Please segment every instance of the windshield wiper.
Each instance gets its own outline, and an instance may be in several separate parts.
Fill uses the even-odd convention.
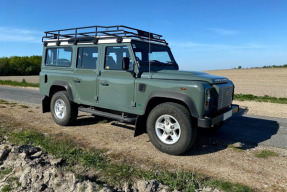
[[[146,61],[140,61],[141,64],[145,65],[149,65],[149,62],[151,65],[166,66],[172,66],[177,65],[173,62],[166,62],[168,63],[158,61],[156,60],[151,60],[150,62]]]
[[[151,60],[148,62],[156,62],[163,63],[157,60]]]

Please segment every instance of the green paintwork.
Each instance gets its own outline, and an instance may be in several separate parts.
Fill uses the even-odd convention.
[[[179,80],[198,81],[205,81],[211,83],[216,83],[215,80],[216,79],[223,79],[222,83],[223,82],[228,82],[228,79],[227,79],[223,77],[211,75],[207,73],[202,72],[188,71],[162,70],[157,72],[153,72],[150,74],[147,72],[143,73],[141,77],[142,78],[149,78],[149,76],[154,79],[162,79]]]
[[[143,115],[147,106],[150,95],[157,90],[163,90],[181,93],[190,97],[194,102],[199,117],[203,117],[205,113],[206,90],[212,88],[218,89],[215,84],[218,83],[226,83],[226,86],[233,86],[232,82],[225,78],[217,76],[213,76],[206,73],[198,72],[192,72],[173,70],[160,70],[156,72],[146,72],[140,73],[140,68],[136,60],[130,43],[119,43],[128,46],[132,62],[134,63],[134,72],[130,72],[121,70],[108,70],[104,69],[105,48],[108,46],[119,45],[119,44],[77,45],[69,45],[73,49],[72,60],[72,65],[68,67],[45,66],[45,57],[46,49],[52,47],[43,47],[42,69],[40,75],[40,92],[44,95],[49,96],[50,88],[55,81],[59,81],[66,82],[71,89],[73,97],[73,101],[80,104],[118,111],[132,114]],[[98,52],[97,69],[86,69],[76,68],[78,47],[90,47],[93,46],[98,46],[99,54]],[[139,91],[139,84],[145,84],[146,88],[144,92]],[[45,84],[45,74],[49,78]],[[180,90],[183,86],[186,90]],[[104,86],[101,84],[108,84],[108,86]]]

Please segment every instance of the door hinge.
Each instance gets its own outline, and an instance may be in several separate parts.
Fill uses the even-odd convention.
[[[97,95],[95,98],[95,101],[98,101],[99,97]]]
[[[131,102],[131,106],[134,107],[136,107],[136,102]]]

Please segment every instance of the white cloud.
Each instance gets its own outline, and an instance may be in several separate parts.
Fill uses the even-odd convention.
[[[208,30],[209,30],[216,33],[220,35],[236,35],[240,33],[240,31],[233,30],[229,30],[220,28],[208,28]]]
[[[41,32],[37,31],[30,30],[26,29],[16,28],[4,27],[0,27],[0,41],[11,42],[16,42],[14,41],[21,42],[40,43],[41,41],[41,37],[43,36]]]

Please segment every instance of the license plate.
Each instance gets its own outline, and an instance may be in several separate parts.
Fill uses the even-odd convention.
[[[226,120],[232,116],[232,110],[229,111],[223,114],[223,120]]]

